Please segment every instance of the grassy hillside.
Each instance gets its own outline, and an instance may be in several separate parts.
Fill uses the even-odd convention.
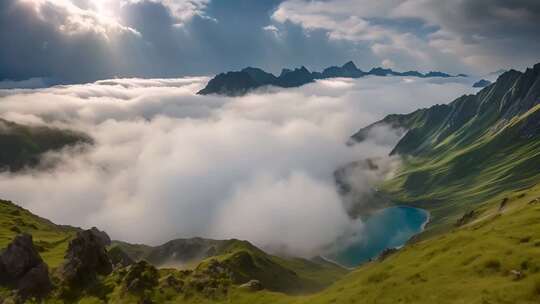
[[[114,242],[114,246],[118,246],[134,260],[146,260],[154,265],[162,267],[173,267],[181,269],[196,269],[203,270],[216,260],[231,270],[234,283],[241,284],[253,279],[259,280],[267,289],[289,293],[311,292],[322,289],[346,274],[347,270],[337,265],[318,258],[312,260],[290,257],[285,258],[268,254],[248,242],[234,239],[228,240],[215,240],[198,238],[182,239],[173,240],[159,246],[136,245],[123,242]]]
[[[328,288],[316,294],[299,296],[267,291],[250,291],[231,284],[224,292],[217,289],[197,289],[198,276],[177,271],[164,269],[156,273],[145,268],[145,277],[150,281],[155,280],[155,286],[142,293],[127,292],[125,284],[130,270],[117,270],[103,280],[102,287],[106,292],[105,298],[100,298],[99,293],[86,292],[79,303],[103,303],[104,299],[117,303],[135,303],[145,296],[155,303],[304,303],[471,303],[538,303],[540,299],[540,185],[529,189],[502,193],[488,201],[476,205],[473,215],[445,234],[412,244],[381,261],[375,261],[362,266],[338,280]],[[183,289],[178,289],[171,285],[170,275],[185,283]],[[233,246],[231,253],[246,250],[241,242]],[[202,272],[206,265],[204,261],[197,271]],[[58,299],[50,298],[47,302],[56,304]],[[222,255],[219,260],[225,261],[230,258]],[[508,199],[501,209],[502,198]]]
[[[28,233],[32,235],[35,243],[41,256],[50,267],[57,267],[63,260],[69,241],[75,234],[77,228],[56,225],[48,220],[41,218],[18,206],[8,201],[0,200],[0,249],[7,246],[18,233]]]
[[[297,304],[340,303],[419,303],[540,303],[540,185],[533,188],[515,192],[507,192],[476,206],[475,215],[461,227],[456,227],[446,234],[412,244],[383,260],[371,262],[356,269],[324,291],[313,295],[292,297],[277,293],[265,292],[251,293],[236,289],[222,302],[235,303],[293,303]],[[504,197],[508,198],[506,205],[500,211],[500,202]],[[199,299],[185,303],[211,303]]]
[[[83,134],[67,130],[45,127],[32,127],[19,124],[0,119],[0,150],[0,170],[5,170],[16,171],[26,167],[31,167],[37,165],[43,153],[61,149],[65,147],[81,143],[90,143],[91,139]]]
[[[51,303],[100,303],[107,301],[118,303],[131,303],[148,298],[158,302],[191,300],[195,299],[216,300],[224,299],[242,284],[257,279],[266,290],[278,291],[289,294],[303,294],[321,290],[348,273],[348,270],[319,258],[311,260],[291,257],[280,257],[268,254],[246,241],[234,240],[210,240],[195,238],[196,239],[175,240],[160,246],[135,245],[117,241],[111,246],[121,249],[137,260],[143,260],[146,256],[158,261],[167,259],[166,253],[177,256],[187,256],[194,255],[198,257],[190,260],[190,266],[180,270],[171,268],[157,269],[149,263],[144,263],[116,269],[113,273],[107,276],[99,276],[97,281],[85,286],[74,289],[68,288],[55,279],[55,289],[44,302]],[[8,245],[18,233],[30,233],[33,237],[34,243],[39,253],[51,270],[51,276],[55,276],[56,269],[62,264],[69,243],[80,229],[72,227],[57,225],[30,212],[8,201],[0,201],[0,251]],[[190,246],[210,245],[210,248],[199,247],[207,250],[205,256],[201,256]],[[0,300],[12,293],[5,287],[0,286]],[[135,279],[140,286],[134,291],[132,286]]]
[[[384,183],[380,188],[393,202],[421,207],[430,211],[433,218],[423,237],[447,231],[455,221],[478,203],[483,202],[505,191],[526,188],[537,183],[540,179],[540,64],[524,72],[510,71],[500,76],[497,82],[485,88],[475,95],[468,95],[459,98],[447,105],[438,105],[403,115],[391,115],[353,135],[353,139],[362,140],[368,135],[371,129],[379,125],[384,125],[407,130],[407,132],[395,147],[392,153],[402,155],[403,164],[396,177]]]
[[[329,285],[347,273],[345,269],[322,259],[309,260],[300,258],[285,258],[266,254],[266,253],[245,241],[231,240],[220,251],[216,256],[206,259],[196,267],[201,268],[207,267],[209,261],[216,259],[231,269],[235,283],[244,283],[252,279],[259,280],[268,290],[279,291],[287,293],[305,293],[319,290]]]

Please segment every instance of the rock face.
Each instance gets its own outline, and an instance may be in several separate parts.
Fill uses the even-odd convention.
[[[105,247],[110,245],[111,244],[111,240],[107,233],[106,233],[103,231],[101,231],[95,227],[93,227],[89,230],[98,238],[98,241]]]
[[[17,288],[20,294],[24,297],[32,295],[37,296],[43,295],[50,291],[52,287],[51,281],[50,281],[48,268],[46,264],[43,262],[32,268],[19,280],[17,284]]]
[[[252,78],[249,73],[241,71],[235,72],[222,73],[216,76],[208,82],[207,86],[198,92],[199,95],[217,94],[231,96],[238,96],[246,94],[248,91],[259,87],[265,85],[258,82]]]
[[[64,263],[59,270],[61,278],[69,284],[83,284],[94,279],[96,275],[106,275],[112,272],[112,265],[106,251],[104,233],[96,230],[98,229],[92,229],[78,232],[76,238],[72,240],[69,244]]]
[[[135,263],[135,261],[128,256],[119,246],[113,246],[108,252],[109,257],[112,264],[115,269],[120,268],[126,267]]]
[[[15,286],[19,294],[24,297],[31,296],[38,296],[46,294],[52,287],[48,272],[48,268],[39,255],[33,244],[32,236],[27,234],[22,234],[15,237],[11,244],[4,250],[0,256],[0,283],[8,285]]]

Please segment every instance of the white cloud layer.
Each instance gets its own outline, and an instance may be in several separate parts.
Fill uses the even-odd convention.
[[[356,80],[348,79],[326,80],[295,89],[260,92],[239,98],[194,95],[208,79],[204,78],[161,79],[116,79],[81,85],[61,86],[43,89],[0,90],[0,118],[30,124],[50,124],[77,129],[89,133],[95,140],[95,145],[85,150],[76,149],[48,156],[49,160],[61,160],[54,169],[46,171],[28,171],[16,174],[0,173],[0,191],[3,199],[11,199],[37,213],[60,223],[88,227],[95,225],[109,232],[114,239],[157,244],[176,237],[201,236],[219,238],[235,237],[249,240],[260,246],[290,253],[306,255],[317,253],[337,239],[361,228],[361,223],[350,219],[334,186],[333,173],[335,169],[349,162],[369,157],[385,157],[397,137],[382,129],[371,141],[352,147],[343,145],[353,132],[388,113],[407,112],[420,107],[448,101],[463,93],[470,92],[470,83],[447,82],[435,83],[428,79],[383,78],[368,77]],[[388,172],[366,172],[356,170],[353,181],[360,191],[368,189]]]
[[[20,0],[20,4],[29,8],[34,11],[36,17],[42,21],[51,24],[60,32],[66,35],[78,35],[91,33],[99,36],[107,40],[115,39],[120,35],[126,34],[140,35],[140,33],[134,29],[123,25],[115,18],[109,14],[104,8],[110,1],[105,0],[101,1],[94,1],[94,3],[87,1],[80,1],[79,6],[77,5],[77,1],[63,0]]]

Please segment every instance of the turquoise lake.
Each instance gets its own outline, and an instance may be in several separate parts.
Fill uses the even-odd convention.
[[[327,257],[345,266],[350,267],[357,266],[371,259],[377,257],[385,248],[393,248],[402,246],[414,235],[422,231],[424,225],[429,217],[428,212],[422,209],[402,206],[385,208],[377,212],[372,215],[367,219],[359,241],[350,245],[341,251]]]

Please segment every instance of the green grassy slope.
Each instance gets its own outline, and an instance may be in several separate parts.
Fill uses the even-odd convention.
[[[172,299],[178,301],[185,298],[194,299],[223,299],[231,290],[235,290],[238,286],[251,280],[259,280],[266,289],[291,294],[302,294],[319,291],[347,274],[348,270],[319,258],[311,260],[291,257],[280,257],[268,254],[246,241],[234,240],[207,240],[198,238],[179,241],[206,243],[216,246],[209,255],[197,260],[191,260],[191,269],[182,270],[167,268],[157,270],[150,266],[145,268],[143,273],[154,273],[157,283],[143,293],[127,292],[129,284],[125,282],[130,267],[119,269],[109,276],[101,277],[93,285],[77,290],[73,290],[66,293],[63,286],[57,285],[55,290],[45,302],[52,303],[63,302],[74,303],[81,301],[90,303],[104,301],[124,303],[133,303],[145,297],[151,297],[160,302]],[[18,233],[30,233],[41,256],[51,269],[53,277],[56,269],[63,261],[69,242],[80,228],[57,225],[30,212],[8,201],[0,201],[0,251],[8,245]],[[114,246],[126,251],[133,257],[138,255],[140,260],[145,256],[152,256],[154,249],[160,252],[161,248],[142,245],[134,245],[122,242],[115,242]],[[174,276],[182,287],[172,286],[167,280],[169,276]],[[0,299],[10,294],[7,289],[0,287]],[[221,271],[216,272],[216,266]]]
[[[384,124],[397,128],[403,128],[409,130],[395,147],[392,153],[402,155],[403,165],[396,176],[379,187],[393,202],[425,208],[431,212],[432,218],[424,237],[448,230],[455,221],[477,203],[482,202],[504,191],[528,187],[537,183],[540,179],[540,83],[540,64],[524,72],[510,71],[502,75],[497,82],[481,90],[478,94],[460,97],[448,105],[440,105],[403,115],[391,115],[381,121],[359,131],[353,138],[361,141],[372,127]]]
[[[199,238],[192,239],[181,239],[173,240],[159,246],[136,245],[123,242],[114,242],[113,246],[118,246],[134,260],[146,260],[157,266],[166,267],[173,267],[181,269],[204,269],[212,260],[218,260],[232,270],[236,283],[241,284],[253,279],[259,280],[267,289],[291,293],[311,292],[322,289],[346,274],[348,270],[319,258],[310,260],[301,258],[289,257],[280,257],[268,254],[248,242],[234,239],[228,240],[215,240]]]
[[[90,143],[91,139],[86,135],[72,131],[46,127],[31,127],[15,123],[0,119],[0,158],[0,170],[7,169],[11,171],[17,171],[27,166],[30,167],[37,165],[43,153],[50,151],[58,150],[65,147],[81,143]]]
[[[540,299],[540,185],[526,190],[502,193],[485,202],[476,205],[474,216],[465,224],[439,236],[411,244],[382,261],[375,261],[362,266],[338,280],[327,289],[312,295],[296,296],[267,291],[252,292],[231,284],[225,292],[208,288],[196,291],[197,276],[186,276],[181,272],[164,269],[159,271],[156,285],[144,294],[128,293],[119,270],[102,280],[106,296],[101,298],[88,291],[78,303],[102,303],[106,300],[116,303],[136,303],[144,296],[156,303],[293,303],[300,304],[339,303],[538,303]],[[177,290],[166,282],[171,274],[187,284],[183,289]],[[46,303],[61,303],[58,298],[48,298]],[[152,278],[156,274],[146,269],[146,276]],[[500,209],[502,198],[507,198],[504,208]],[[243,250],[240,242],[232,251]],[[223,255],[220,259],[227,260]]]
[[[319,258],[311,260],[300,258],[287,258],[270,255],[257,248],[248,242],[235,240],[228,240],[226,245],[221,248],[215,256],[206,259],[196,268],[204,268],[211,260],[216,259],[231,269],[236,283],[244,283],[252,279],[259,280],[268,290],[279,291],[287,293],[306,293],[320,290],[345,275],[348,271],[342,267]]]
[[[63,260],[69,241],[76,234],[77,228],[56,225],[45,219],[41,218],[18,206],[8,201],[0,200],[0,249],[6,247],[16,235],[23,232],[31,234],[40,254],[46,263],[53,268],[58,266]]]
[[[382,261],[375,261],[361,266],[323,291],[314,295],[293,297],[269,292],[250,293],[235,289],[223,302],[234,303],[293,303],[297,304],[342,303],[413,303],[417,304],[446,303],[540,303],[540,185],[530,189],[514,192],[503,193],[486,202],[476,205],[476,215],[471,221],[460,227],[456,227],[447,233],[433,238],[411,244]],[[508,198],[506,207],[499,211],[500,202],[504,197]],[[529,203],[537,199],[538,203]]]

